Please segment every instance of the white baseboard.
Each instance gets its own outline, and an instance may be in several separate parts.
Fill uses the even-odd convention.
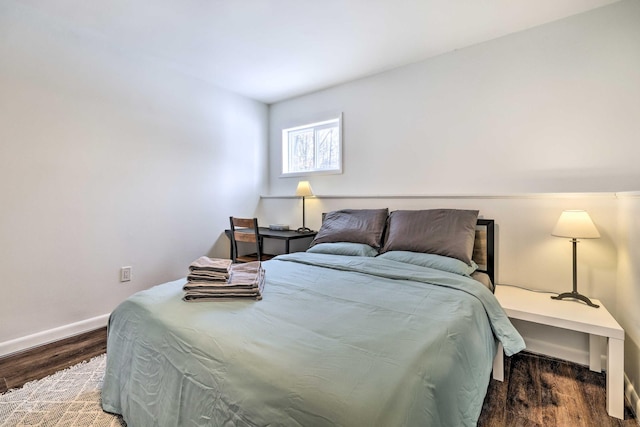
[[[625,396],[629,402],[632,410],[636,416],[637,423],[640,425],[640,419],[638,419],[638,415],[640,412],[640,400],[638,395],[633,385],[625,373],[624,379],[625,387]]]
[[[103,315],[77,322],[37,333],[5,342],[0,342],[0,356],[4,356],[13,353],[56,341],[96,329],[107,325],[109,314]]]

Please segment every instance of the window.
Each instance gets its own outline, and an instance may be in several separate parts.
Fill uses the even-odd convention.
[[[342,173],[341,138],[341,124],[342,120],[341,115],[327,120],[284,129],[282,133],[283,162],[282,175],[305,175],[319,173]]]

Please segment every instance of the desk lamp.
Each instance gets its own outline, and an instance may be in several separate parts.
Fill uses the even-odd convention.
[[[597,308],[599,306],[595,304],[587,297],[577,292],[577,243],[579,238],[600,238],[599,233],[587,212],[583,210],[565,210],[562,213],[556,225],[551,234],[558,237],[566,237],[570,238],[573,246],[573,288],[572,292],[566,292],[550,298],[560,300],[566,298],[571,298],[585,302],[589,306]]]
[[[298,228],[297,232],[301,233],[310,232],[311,230],[305,226],[305,198],[309,196],[313,196],[313,192],[311,187],[309,181],[299,181],[296,191],[295,195],[302,198],[302,208],[303,206],[302,215],[302,227]]]

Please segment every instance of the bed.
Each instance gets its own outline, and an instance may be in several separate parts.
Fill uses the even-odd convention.
[[[383,210],[345,210],[329,213],[309,251],[283,255],[263,263],[266,281],[261,301],[246,299],[190,303],[182,300],[184,280],[169,282],[135,294],[118,306],[109,319],[106,369],[102,394],[103,410],[121,415],[130,426],[459,426],[476,425],[486,392],[499,340],[508,356],[523,349],[524,343],[493,296],[490,284],[472,278],[478,274],[493,275],[493,221],[477,219],[477,211],[432,210],[390,212]],[[461,245],[444,244],[442,233],[456,238]]]

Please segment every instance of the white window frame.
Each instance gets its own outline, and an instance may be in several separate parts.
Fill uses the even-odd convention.
[[[282,154],[281,177],[289,177],[315,175],[328,174],[342,174],[343,151],[342,142],[342,112],[339,113],[328,114],[321,117],[316,117],[315,120],[298,121],[296,125],[287,127],[282,130]],[[301,171],[289,172],[289,133],[295,132],[302,129],[313,128],[314,131],[324,128],[336,122],[338,129],[338,167],[333,169],[312,169]]]

